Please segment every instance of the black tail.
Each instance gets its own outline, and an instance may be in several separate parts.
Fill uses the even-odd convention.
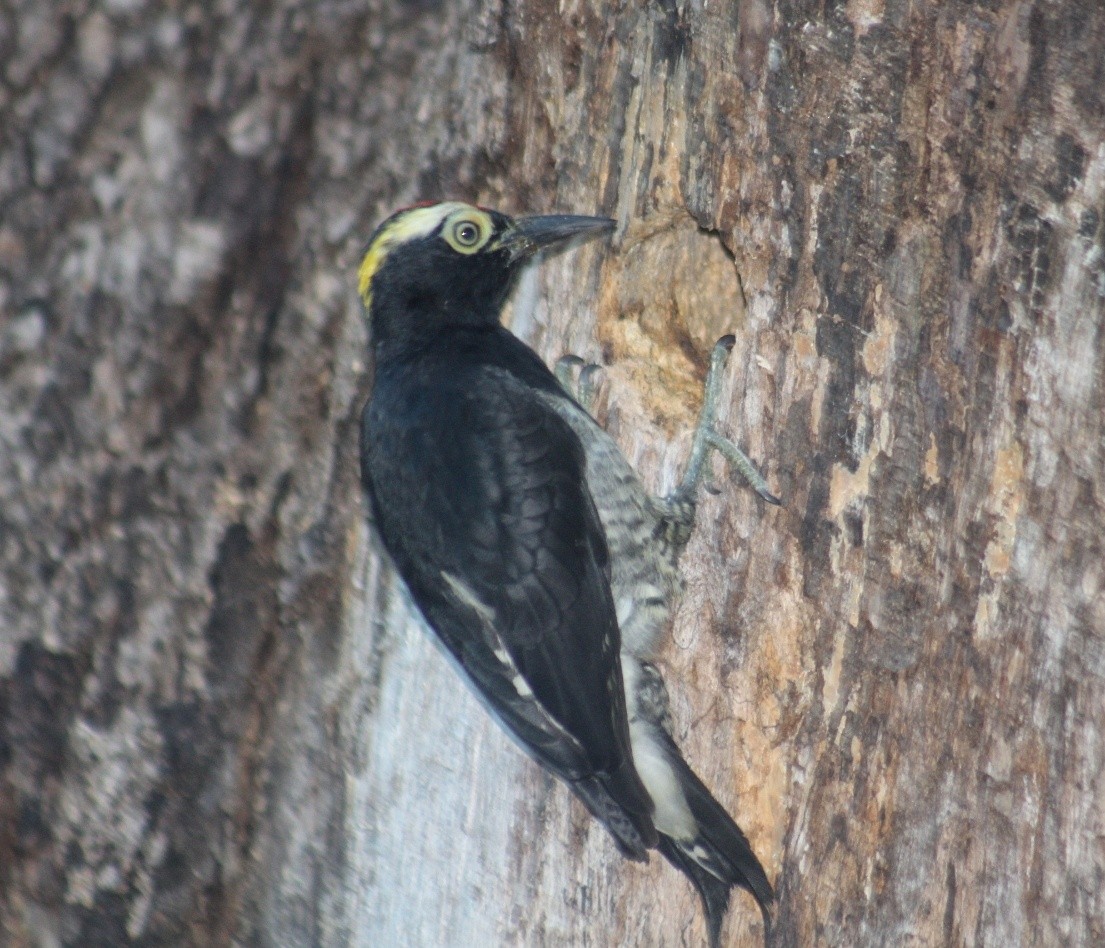
[[[702,867],[670,837],[661,836],[658,848],[667,860],[689,878],[701,898],[704,908],[709,940],[711,948],[719,948],[721,927],[730,899],[731,884],[720,880]]]
[[[774,893],[763,868],[744,834],[685,761],[671,737],[662,729],[658,729],[670,762],[678,776],[685,798],[697,825],[697,835],[692,839],[682,840],[662,835],[658,848],[669,861],[689,878],[702,899],[706,916],[711,948],[719,948],[722,922],[729,903],[731,887],[736,886],[749,891],[758,903],[764,920],[765,936],[770,933],[771,915]]]
[[[678,785],[678,801],[662,779],[656,782],[656,792],[666,797],[666,803],[656,820],[669,831],[661,834],[658,847],[665,858],[689,878],[703,900],[711,948],[718,948],[722,923],[729,904],[731,889],[735,886],[745,889],[757,900],[765,924],[765,940],[770,934],[774,893],[763,869],[743,832],[688,765],[670,734],[671,722],[667,690],[658,669],[649,662],[639,662],[632,705],[636,713],[635,753],[662,756],[672,782]]]

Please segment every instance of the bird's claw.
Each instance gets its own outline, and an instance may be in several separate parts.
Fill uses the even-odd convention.
[[[774,505],[782,505],[781,500],[770,491],[766,480],[753,463],[733,442],[719,434],[716,429],[716,416],[722,381],[722,371],[735,342],[734,335],[727,335],[718,340],[712,351],[705,385],[704,402],[695,431],[687,469],[679,492],[692,498],[702,478],[709,450],[713,449],[725,457],[762,499]]]
[[[568,354],[560,357],[556,362],[554,368],[554,374],[557,380],[567,393],[574,396],[576,372],[586,364],[582,358],[573,354]]]
[[[588,412],[593,414],[592,410],[599,382],[598,374],[603,367],[593,363],[586,363],[580,356],[569,354],[558,358],[554,368],[554,373],[562,388]]]

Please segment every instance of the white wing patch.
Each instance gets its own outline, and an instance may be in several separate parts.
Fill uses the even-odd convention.
[[[503,666],[509,669],[515,669],[511,682],[519,696],[525,698],[532,698],[534,694],[520,672],[517,671],[513,661],[505,649],[498,647],[493,649],[493,653]]]
[[[485,625],[493,630],[495,619],[495,612],[489,605],[481,600],[465,583],[455,576],[446,572],[442,572],[442,576],[452,592],[461,603],[474,611]]]
[[[494,626],[496,616],[494,610],[479,598],[462,580],[444,571],[442,577],[458,600],[477,614],[487,629],[489,641],[498,643],[498,638]],[[534,694],[507,651],[499,645],[494,645],[493,654],[507,672],[511,673],[511,683],[520,698],[533,698]]]

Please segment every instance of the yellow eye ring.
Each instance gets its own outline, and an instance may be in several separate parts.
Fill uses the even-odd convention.
[[[484,246],[490,235],[490,227],[484,225],[484,221],[472,216],[463,216],[447,224],[443,234],[444,238],[451,248],[462,254],[471,254],[476,252]]]

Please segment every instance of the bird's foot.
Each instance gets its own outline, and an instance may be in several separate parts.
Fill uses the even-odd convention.
[[[719,434],[716,429],[716,417],[722,381],[722,371],[736,340],[732,335],[726,335],[717,342],[712,351],[705,387],[704,402],[694,434],[691,452],[686,472],[677,494],[693,499],[704,474],[706,460],[710,449],[715,450],[728,460],[761,498],[774,505],[781,505],[782,501],[770,491],[766,480],[753,463],[733,442]]]
[[[589,413],[593,415],[593,407],[599,383],[598,375],[602,367],[596,364],[586,362],[577,355],[569,354],[558,359],[554,368],[554,374],[563,389]]]

